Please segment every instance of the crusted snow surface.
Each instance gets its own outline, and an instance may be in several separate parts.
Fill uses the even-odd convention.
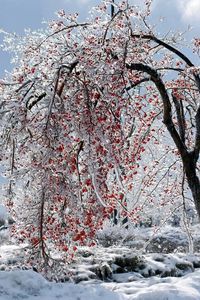
[[[26,254],[26,244],[22,247],[14,245],[2,245],[0,248],[0,300],[58,300],[126,300],[200,300],[200,253],[193,254],[179,253],[146,253],[135,248],[118,245],[106,248],[100,245],[94,248],[82,247],[78,249],[79,256],[76,263],[70,269],[74,275],[74,280],[77,284],[69,281],[60,283],[48,281],[40,274],[31,270],[22,270],[23,258]],[[199,226],[193,229],[198,241],[199,237]],[[176,243],[177,238],[172,232],[172,237]]]
[[[0,272],[0,299],[3,300],[24,300],[22,299],[33,300],[37,299],[44,300],[58,300],[56,299],[65,300],[90,300],[88,299],[97,300],[121,300],[126,298],[120,292],[116,293],[100,285],[90,285],[86,286],[82,285],[76,285],[73,283],[57,283],[49,282],[45,279],[39,274],[31,270],[14,270],[9,272],[4,271]]]
[[[200,300],[200,270],[198,270],[181,278],[170,277],[166,278],[153,277],[144,279],[139,278],[135,278],[135,281],[121,283],[109,282],[84,282],[80,284],[68,283],[61,283],[49,282],[39,274],[31,270],[15,270],[11,271],[0,271],[0,299],[3,300],[25,299],[30,300],[54,300],[58,299],[63,300],[98,300],[102,299],[107,300]]]
[[[169,277],[165,278],[153,277],[146,279],[142,279],[144,280],[139,279],[133,282],[121,283],[115,284],[117,283],[103,283],[103,286],[113,290],[118,293],[122,293],[123,295],[127,295],[128,299],[135,300],[200,300],[200,270],[193,273],[188,274],[181,278]]]

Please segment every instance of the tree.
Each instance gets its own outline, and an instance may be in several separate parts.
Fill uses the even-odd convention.
[[[5,49],[14,51],[14,59],[17,64],[12,73],[0,82],[1,100],[2,159],[10,174],[10,181],[7,198],[7,205],[14,211],[21,223],[15,230],[21,240],[28,239],[31,243],[40,263],[41,256],[48,263],[51,255],[48,248],[56,247],[70,257],[78,244],[94,244],[96,231],[116,208],[120,207],[122,216],[136,222],[147,202],[153,204],[156,191],[160,188],[159,201],[161,206],[174,201],[171,196],[179,197],[184,194],[184,180],[185,176],[192,194],[198,216],[200,216],[200,185],[197,173],[200,144],[200,112],[198,101],[200,88],[199,69],[175,46],[179,41],[179,34],[160,38],[148,23],[151,1],[145,1],[142,11],[124,0],[118,4],[111,1],[103,1],[94,10],[90,20],[83,23],[78,23],[78,15],[67,15],[63,9],[58,13],[59,19],[49,23],[45,31],[29,32],[22,38],[10,35],[5,36]],[[199,52],[199,39],[194,39],[194,51]],[[168,135],[164,129],[163,122],[174,143],[166,143]],[[137,201],[142,193],[145,199],[142,204]],[[112,3],[112,19],[107,13]],[[155,144],[159,152],[159,158],[155,158]],[[17,185],[20,190],[20,198],[16,195]]]

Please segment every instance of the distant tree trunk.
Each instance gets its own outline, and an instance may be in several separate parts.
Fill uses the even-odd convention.
[[[126,216],[122,221],[122,225],[126,225],[124,226],[126,230],[127,228],[128,230],[128,217]]]
[[[115,209],[114,210],[111,217],[113,221],[113,224],[116,225],[118,224],[118,211],[119,210]]]

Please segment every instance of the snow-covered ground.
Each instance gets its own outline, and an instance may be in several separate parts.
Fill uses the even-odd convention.
[[[22,299],[30,300],[78,300],[134,300],[200,300],[200,270],[198,270],[181,278],[163,278],[153,277],[146,279],[139,279],[126,283],[118,283],[110,282],[102,283],[98,282],[94,283],[90,282],[78,284],[70,283],[50,283],[39,274],[30,270],[16,270],[12,271],[0,271],[0,300],[24,300]]]
[[[151,248],[159,250],[158,245],[163,243],[163,238],[166,246],[162,249],[172,250],[171,253],[155,251],[158,253],[145,252],[138,248],[139,243],[144,251],[147,239],[151,236],[150,229],[139,229],[133,232],[126,237],[127,245],[124,246],[125,238],[122,242],[120,233],[119,239],[121,241],[117,246],[115,243],[114,232],[110,232],[104,233],[106,240],[111,235],[114,240],[114,244],[108,247],[100,245],[93,248],[83,247],[79,247],[77,253],[77,261],[68,267],[72,278],[68,281],[67,277],[62,279],[67,282],[51,282],[47,280],[40,274],[32,270],[22,270],[23,258],[26,252],[23,247],[15,245],[11,245],[11,241],[6,245],[0,246],[0,300],[98,300],[200,300],[200,266],[199,239],[200,235],[199,226],[194,226],[191,230],[193,237],[197,249],[195,254],[188,254],[184,251],[187,249],[187,238],[181,230],[176,228],[167,227],[157,234]],[[174,245],[179,245],[175,252],[173,249]],[[176,251],[182,248],[182,253]]]
[[[113,292],[99,285],[88,285],[87,287],[83,285],[76,285],[72,283],[51,283],[47,281],[39,274],[33,271],[29,270],[13,270],[15,271],[6,272],[4,271],[0,272],[0,300],[9,300],[13,299],[23,300],[21,299],[33,300],[37,299],[44,300],[58,300],[56,299],[65,300],[104,300],[114,300],[125,299],[118,293]]]
[[[114,284],[104,283],[103,286],[109,288],[118,293],[125,295],[125,299],[144,300],[200,300],[200,270],[197,271],[180,278],[171,277],[163,278],[153,277],[146,279],[139,280],[132,282],[126,283],[122,283]]]
[[[187,269],[183,270],[186,275],[179,277],[165,277],[163,278],[159,275],[146,278],[140,274],[148,269],[155,270],[161,270],[169,268],[175,268],[178,263],[184,265],[185,262],[192,265],[192,262],[199,263],[200,255],[170,254],[148,254],[144,256],[146,263],[148,267],[140,272],[129,271],[125,273],[113,273],[111,279],[108,278],[104,281],[94,278],[88,278],[77,284],[71,282],[59,283],[48,281],[38,273],[32,270],[24,270],[18,269],[18,264],[14,264],[20,260],[23,249],[14,245],[5,245],[0,247],[0,300],[57,300],[137,300],[200,300],[200,268],[195,268]],[[130,257],[130,249],[122,247],[99,248],[91,250],[83,247],[82,252],[87,253],[88,250],[88,256],[83,259],[76,267],[76,273],[86,278],[89,272],[89,266],[96,266],[98,259],[107,262],[120,256],[120,254],[125,253],[126,257]],[[14,269],[9,270],[9,265],[13,264]],[[112,265],[114,270],[114,264],[110,264]],[[93,265],[90,264],[93,260]]]

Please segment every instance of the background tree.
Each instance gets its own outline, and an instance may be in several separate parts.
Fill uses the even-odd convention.
[[[41,256],[45,264],[50,263],[51,251],[55,247],[61,251],[63,261],[71,257],[78,244],[94,244],[96,230],[102,227],[103,222],[117,208],[121,210],[121,215],[137,223],[148,207],[172,205],[184,195],[185,176],[193,197],[197,213],[200,217],[200,186],[197,172],[200,142],[199,107],[199,70],[177,47],[183,35],[168,35],[160,38],[148,22],[151,1],[145,1],[142,11],[123,0],[118,4],[111,1],[102,1],[100,5],[94,9],[90,21],[82,23],[78,23],[78,15],[67,15],[63,9],[58,14],[59,19],[49,23],[47,29],[29,33],[22,38],[10,35],[5,36],[5,49],[13,51],[16,65],[12,73],[0,82],[1,98],[1,157],[7,170],[10,180],[6,202],[19,221],[14,229],[21,241],[29,240],[33,247],[36,262],[41,263]],[[199,39],[194,39],[194,51],[199,52]],[[108,12],[112,4],[112,19]],[[167,140],[171,134],[174,144]],[[156,144],[158,154],[154,153]],[[165,124],[168,134],[164,128]]]

